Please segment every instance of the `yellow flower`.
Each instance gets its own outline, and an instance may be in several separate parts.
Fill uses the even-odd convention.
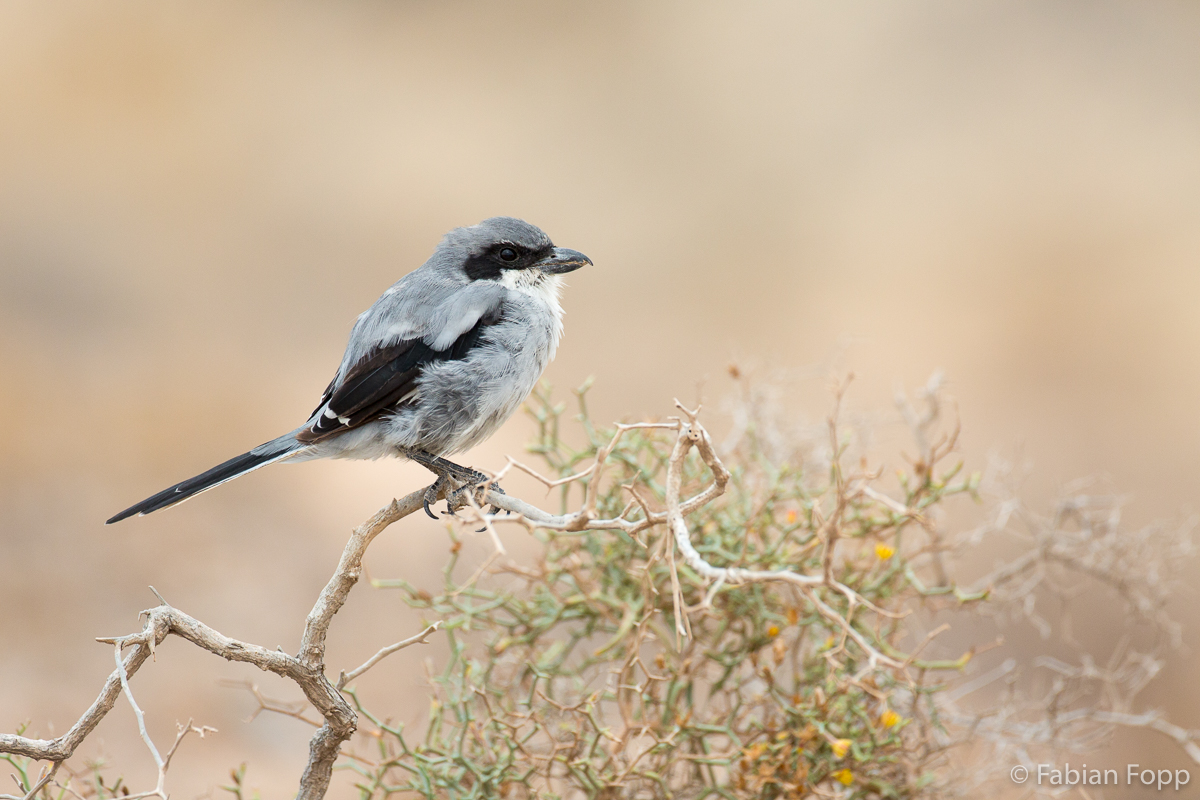
[[[875,545],[875,553],[880,560],[889,560],[895,553],[895,549],[881,542]]]
[[[786,514],[786,522],[789,524],[794,524],[798,517],[797,511],[793,510],[789,510]]]
[[[894,711],[890,709],[886,709],[880,716],[880,723],[884,726],[890,728],[895,726],[901,721],[901,717]]]
[[[831,634],[824,643],[822,649],[827,650],[831,649],[834,645],[835,641],[834,637]]]
[[[778,636],[780,632],[780,628],[776,625],[771,625],[767,631],[767,635],[772,638]]]
[[[842,769],[832,774],[832,777],[844,785],[849,787],[853,782],[853,775],[849,769]]]
[[[850,748],[852,743],[851,740],[845,739],[838,739],[831,743],[831,747],[835,755],[839,758],[845,757]]]
[[[760,742],[744,750],[743,754],[745,758],[751,761],[757,760],[768,748],[768,744]]]

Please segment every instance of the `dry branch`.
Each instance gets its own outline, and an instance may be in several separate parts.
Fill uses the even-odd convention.
[[[167,636],[173,634],[227,660],[252,664],[264,671],[275,673],[296,683],[325,721],[311,740],[309,758],[297,797],[312,800],[324,797],[341,745],[356,731],[357,714],[324,673],[325,639],[330,623],[361,574],[363,554],[371,541],[391,524],[422,507],[423,489],[391,503],[352,533],[335,572],[308,616],[299,656],[232,639],[166,603],[143,612],[145,619],[141,633],[98,640],[115,646],[118,664],[93,704],[66,734],[50,741],[0,733],[0,752],[51,762],[54,770],[71,756],[114,705],[124,686],[136,713],[143,736],[160,770],[159,788],[141,796],[162,794],[162,776],[169,765],[170,753],[163,759],[146,735],[141,715],[128,689],[128,681]]]
[[[369,669],[388,656],[398,651],[414,644],[424,644],[430,635],[439,629],[441,621],[431,624],[418,634],[383,648],[361,665],[348,673],[342,671],[336,687],[340,690],[351,681],[365,673]]]

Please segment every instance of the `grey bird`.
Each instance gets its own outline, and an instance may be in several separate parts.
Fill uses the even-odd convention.
[[[374,459],[394,455],[418,462],[438,477],[425,494],[425,511],[444,492],[448,494],[484,483],[487,476],[446,459],[487,439],[525,400],[555,353],[562,334],[561,276],[593,262],[579,251],[556,247],[542,230],[517,218],[498,217],[448,232],[427,262],[395,283],[354,324],[342,362],[313,413],[302,426],[196,476],[168,488],[113,516],[106,524],[168,507],[274,462],[334,458]]]

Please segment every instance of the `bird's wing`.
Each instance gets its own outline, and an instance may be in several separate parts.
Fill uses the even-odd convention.
[[[306,426],[297,435],[297,440],[306,444],[314,443],[358,426],[416,397],[417,379],[426,365],[434,362],[461,359],[480,344],[485,329],[501,321],[504,289],[494,284],[490,287],[463,287],[424,305],[425,314],[405,313],[405,306],[415,303],[393,302],[387,294],[356,324],[343,366],[330,384]]]

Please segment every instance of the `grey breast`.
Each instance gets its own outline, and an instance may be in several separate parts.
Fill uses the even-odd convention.
[[[418,382],[419,400],[399,409],[386,423],[388,439],[400,447],[416,447],[444,456],[467,450],[490,436],[516,410],[529,394],[552,357],[556,344],[558,323],[550,307],[521,292],[507,291],[501,307],[500,320],[484,330],[481,344],[461,360],[435,363],[427,366]]]

